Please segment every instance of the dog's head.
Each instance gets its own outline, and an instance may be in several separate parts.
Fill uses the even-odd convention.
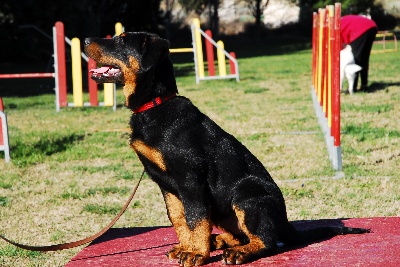
[[[85,53],[103,67],[94,70],[90,70],[92,79],[99,83],[120,83],[125,85],[123,90],[126,100],[126,106],[132,109],[134,109],[155,97],[168,95],[177,91],[172,64],[169,58],[169,44],[167,40],[161,38],[154,34],[139,32],[137,33],[127,32],[109,39],[103,38],[85,38]]]

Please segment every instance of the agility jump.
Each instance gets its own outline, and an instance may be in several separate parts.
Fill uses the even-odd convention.
[[[57,22],[53,28],[54,52],[54,66],[56,75],[55,78],[56,110],[59,111],[61,107],[105,106],[113,107],[114,111],[116,108],[116,91],[115,84],[104,84],[104,102],[98,102],[98,85],[88,77],[88,82],[89,102],[84,102],[83,97],[81,58],[82,58],[87,62],[88,70],[96,68],[96,63],[81,52],[80,41],[78,38],[68,39],[64,34],[64,26],[62,22]],[[71,46],[72,76],[73,98],[73,102],[68,102],[67,96],[66,73],[65,46],[65,42]],[[119,23],[115,24],[116,34],[122,33],[122,25]]]
[[[397,52],[397,40],[396,36],[393,32],[389,31],[378,31],[376,35],[376,40],[375,38],[374,44],[380,44],[382,45],[381,49],[374,49],[370,52],[373,53],[380,53],[393,52]],[[393,43],[393,45],[389,46],[390,48],[387,47],[388,42],[389,43]],[[386,38],[389,37],[388,39]]]
[[[211,33],[209,30],[205,32],[201,30],[200,25],[200,19],[194,19],[191,27],[192,35],[192,40],[194,56],[196,76],[196,83],[198,83],[202,80],[223,79],[229,79],[233,78],[239,81],[239,72],[238,63],[235,55],[233,52],[229,53],[224,49],[224,45],[222,41],[215,42],[212,38]],[[205,76],[204,67],[202,44],[201,36],[205,38],[208,66],[209,76]],[[215,75],[214,60],[214,55],[213,46],[217,48],[217,52],[219,75]],[[230,66],[230,72],[229,76],[226,72],[226,64],[225,57],[229,58]]]
[[[81,52],[79,38],[74,38],[71,40],[64,35],[64,26],[62,22],[56,22],[53,28],[54,72],[48,73],[30,73],[8,74],[0,74],[0,79],[31,78],[51,78],[55,79],[56,112],[59,112],[61,107],[106,106],[113,107],[114,111],[116,108],[116,103],[115,84],[104,84],[104,102],[98,102],[98,89],[97,84],[88,77],[89,102],[84,102],[83,98],[82,77],[81,58],[88,62],[88,69],[96,68],[96,63],[88,58],[85,54]],[[66,56],[65,42],[71,46],[71,50],[73,90],[73,102],[68,104],[67,91],[66,57]],[[118,34],[122,33],[122,25],[118,22],[115,26],[116,32]]]
[[[169,53],[183,53],[190,52],[194,54],[195,72],[197,85],[202,80],[225,79],[231,79],[233,78],[239,81],[239,77],[238,64],[235,53],[233,52],[228,53],[224,48],[224,43],[221,41],[215,42],[212,38],[212,33],[210,30],[202,31],[200,27],[200,20],[196,17],[191,25],[192,41],[192,47],[188,48],[171,48]],[[206,48],[206,56],[208,68],[208,76],[205,75],[205,69],[203,56],[202,37],[203,35]],[[220,75],[216,75],[215,67],[214,46],[217,52],[218,74]],[[230,74],[227,74],[226,67],[226,57],[229,59]]]
[[[4,107],[3,102],[1,96],[0,99],[0,151],[3,151],[5,156],[5,162],[10,162],[10,153],[8,135],[8,131],[7,120],[6,116],[4,112]]]
[[[98,97],[98,85],[88,76],[88,84],[89,102],[84,102],[82,79],[82,58],[86,61],[88,70],[96,68],[96,63],[81,52],[80,41],[78,38],[69,39],[64,33],[64,26],[62,22],[56,22],[53,28],[54,72],[46,73],[0,74],[0,78],[55,78],[55,95],[56,111],[59,112],[61,107],[107,106],[113,107],[114,111],[116,108],[116,88],[115,84],[104,84],[104,102],[99,102]],[[200,20],[195,18],[191,27],[192,33],[192,48],[186,48],[170,49],[170,53],[193,52],[194,56],[196,79],[197,84],[201,80],[224,79],[229,79],[234,78],[239,82],[239,72],[238,63],[234,52],[229,53],[224,50],[224,45],[222,41],[215,42],[212,38],[212,33],[208,30],[205,32],[200,29]],[[71,48],[72,78],[72,93],[73,102],[68,102],[67,89],[66,56],[66,42]],[[209,76],[205,76],[205,70],[203,58],[202,40],[202,36],[205,38],[206,52]],[[217,50],[217,58],[219,75],[216,75],[214,63],[214,46]],[[116,23],[115,28],[115,34],[118,35],[123,32],[123,27],[121,23]],[[226,56],[229,60],[230,70],[230,74],[227,74],[226,67]]]
[[[342,169],[342,162],[340,140],[340,75],[339,71],[340,67],[340,52],[341,48],[340,29],[341,7],[340,2],[333,5],[327,6],[326,9],[319,9],[318,13],[313,13],[312,50],[312,88],[311,92],[315,110],[318,118],[319,123],[324,133],[330,159],[332,163],[333,169],[338,171]]]

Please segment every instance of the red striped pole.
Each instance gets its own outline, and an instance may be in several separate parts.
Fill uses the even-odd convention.
[[[325,117],[328,118],[328,112],[329,114],[328,106],[328,102],[329,98],[328,93],[329,95],[330,77],[331,73],[330,72],[331,68],[330,63],[331,65],[330,58],[330,39],[329,30],[330,32],[329,23],[329,16],[330,16],[328,7],[326,7],[326,11],[325,24],[326,24],[325,33],[326,38],[325,39],[325,46],[326,52],[325,50],[326,58],[325,66],[326,68],[325,84],[324,99],[324,105]]]
[[[339,83],[340,81],[340,75],[339,71],[340,65],[340,59],[341,41],[340,30],[341,8],[341,3],[335,3],[334,31],[335,37],[335,43],[333,51],[334,51],[333,56],[333,62],[332,66],[333,70],[332,77],[333,82],[332,89],[333,94],[332,99],[332,128],[331,132],[334,139],[334,146],[340,146],[340,87]]]
[[[68,105],[67,94],[66,71],[65,47],[65,43],[64,26],[62,22],[59,21],[55,23],[56,33],[56,40],[52,40],[56,42],[57,51],[54,52],[57,53],[57,67],[58,71],[59,93],[59,105],[65,107]]]
[[[323,27],[324,35],[323,42],[324,56],[324,63],[323,67],[324,73],[322,95],[321,97],[323,110],[325,114],[325,117],[327,117],[327,90],[328,84],[329,70],[329,66],[328,55],[329,57],[328,50],[329,41],[328,28],[328,20],[329,18],[328,9],[325,9],[324,18],[323,23],[324,23]]]
[[[316,40],[315,47],[316,58],[315,69],[315,92],[318,100],[319,85],[320,75],[319,69],[320,55],[319,42],[320,44],[320,33],[319,28],[320,22],[319,13],[317,13],[316,16]]]
[[[2,126],[3,122],[2,124],[2,119],[0,116],[0,146],[4,146],[4,139]],[[2,112],[4,111],[4,107],[2,98],[0,96],[0,111]]]
[[[234,62],[231,60],[229,60],[230,68],[230,74],[236,74],[236,70]],[[235,59],[236,59],[236,55],[235,52],[230,52],[229,54]]]
[[[98,106],[98,87],[96,82],[92,79],[91,80],[91,75],[89,71],[89,70],[93,69],[97,67],[96,63],[93,59],[89,58],[88,61],[88,83],[89,97],[89,101],[91,106]]]
[[[206,54],[208,65],[209,76],[215,76],[215,72],[214,57],[214,51],[213,44],[206,38],[205,37],[206,53]],[[211,30],[206,30],[205,32],[212,40],[212,34]]]
[[[313,16],[313,20],[312,39],[312,84],[314,88],[314,91],[316,88],[316,59],[317,53],[316,49],[317,33],[317,15],[314,11]]]

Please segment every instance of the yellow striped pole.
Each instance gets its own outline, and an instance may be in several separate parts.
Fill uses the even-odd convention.
[[[328,95],[327,111],[328,117],[328,127],[331,128],[332,124],[332,72],[332,61],[333,63],[332,56],[332,49],[333,49],[331,41],[333,38],[333,34],[334,10],[334,6],[329,4],[328,9],[329,14],[328,31],[329,40],[328,43],[328,91],[327,89]]]
[[[77,38],[73,38],[71,41],[71,51],[72,71],[73,93],[73,102],[75,107],[83,107],[83,99],[82,78],[81,59],[81,55],[80,40]]]
[[[221,40],[217,42],[217,44],[221,49],[218,48],[217,51],[218,67],[219,71],[219,75],[222,76],[226,76],[226,67],[225,56],[223,50],[224,52],[224,44]]]
[[[195,35],[195,41],[194,39],[196,50],[196,56],[198,69],[199,75],[200,78],[204,78],[204,66],[203,55],[201,38],[201,34],[199,30],[197,29],[200,29],[200,20],[197,18],[196,18],[192,20],[195,27],[194,32],[195,32],[194,37]]]
[[[114,88],[115,84],[111,83],[104,83],[104,106],[113,106],[114,104]],[[115,25],[115,35],[117,36],[123,33],[123,27],[121,23],[119,22],[118,21]]]
[[[327,100],[327,95],[329,88],[329,73],[330,67],[329,65],[330,61],[329,49],[330,51],[329,44],[329,37],[330,39],[329,32],[329,10],[330,9],[326,8],[325,14],[324,28],[325,38],[324,42],[325,58],[323,67],[324,75],[324,82],[322,98],[324,99],[322,100],[323,106],[323,110],[327,117],[327,109],[328,105]]]
[[[112,83],[104,83],[104,106],[113,106],[114,99],[113,95],[114,89],[114,84]]]
[[[121,35],[119,34],[123,33],[123,27],[121,23],[119,22],[118,21],[115,25],[115,35]]]

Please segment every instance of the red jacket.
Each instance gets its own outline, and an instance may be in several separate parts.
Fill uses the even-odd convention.
[[[342,43],[349,44],[359,37],[368,30],[372,28],[377,28],[377,26],[374,21],[365,17],[357,15],[346,15],[348,16],[343,16],[341,19],[341,33]]]

